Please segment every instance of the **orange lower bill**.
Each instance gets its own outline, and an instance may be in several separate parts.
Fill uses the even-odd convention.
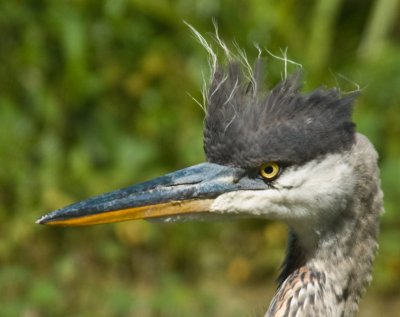
[[[198,200],[177,201],[137,207],[125,209],[110,211],[87,215],[75,218],[71,218],[62,220],[58,220],[46,222],[46,225],[59,226],[82,226],[116,222],[140,219],[158,218],[193,213],[207,212],[214,199],[196,199]]]

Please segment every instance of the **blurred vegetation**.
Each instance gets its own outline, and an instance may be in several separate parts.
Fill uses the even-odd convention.
[[[98,0],[24,1],[1,1],[0,11],[0,316],[240,316],[261,315],[270,300],[286,241],[286,230],[283,224],[259,221],[162,225],[141,221],[83,228],[47,228],[34,225],[35,219],[43,213],[83,198],[137,182],[203,161],[202,142],[202,111],[187,94],[201,100],[202,73],[207,74],[207,55],[182,21],[187,21],[204,34],[213,31],[212,18],[217,20],[221,36],[229,43],[235,41],[244,48],[251,59],[257,55],[254,42],[278,55],[288,46],[288,58],[303,64],[307,90],[320,85],[337,86],[346,91],[363,88],[353,116],[359,129],[372,140],[379,152],[386,211],[382,221],[381,247],[374,269],[374,280],[365,300],[361,304],[361,316],[376,316],[381,310],[394,317],[400,310],[400,19],[398,0],[307,1],[225,0]],[[283,64],[269,57],[268,73],[271,83],[280,79]]]

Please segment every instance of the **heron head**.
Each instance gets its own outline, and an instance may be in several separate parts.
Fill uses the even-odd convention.
[[[352,185],[351,177],[353,169],[347,158],[355,142],[354,125],[351,121],[352,105],[354,94],[342,97],[336,89],[318,89],[306,94],[300,92],[300,76],[296,75],[283,81],[270,91],[262,90],[262,83],[254,75],[249,82],[238,63],[232,63],[216,69],[208,91],[206,116],[204,127],[204,147],[208,162],[194,166],[136,185],[97,196],[52,212],[40,218],[37,223],[53,225],[84,225],[138,219],[160,219],[167,221],[229,216],[261,217],[291,221],[295,219],[316,219],[310,215],[325,211],[327,215],[340,204],[346,204]]]

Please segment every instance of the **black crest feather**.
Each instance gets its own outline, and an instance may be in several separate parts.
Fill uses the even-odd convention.
[[[319,156],[329,153],[338,152],[348,149],[354,142],[354,125],[351,120],[352,110],[352,104],[357,94],[341,96],[337,89],[327,89],[319,88],[307,94],[301,93],[300,73],[284,80],[270,91],[263,90],[262,84],[258,74],[262,64],[258,59],[256,68],[251,76],[247,76],[241,65],[237,62],[232,62],[224,67],[220,66],[216,67],[208,93],[207,102],[208,102],[204,128],[204,147],[208,161],[221,164],[246,167],[257,166],[266,161],[276,161],[292,164],[302,164]]]

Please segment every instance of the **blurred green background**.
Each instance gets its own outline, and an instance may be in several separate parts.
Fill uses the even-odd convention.
[[[46,212],[86,197],[145,180],[170,171],[203,161],[202,140],[203,113],[188,94],[200,100],[203,74],[207,77],[207,54],[182,21],[187,21],[204,34],[213,32],[212,18],[217,19],[221,37],[234,48],[233,40],[246,50],[250,60],[257,55],[254,42],[278,55],[288,46],[288,57],[302,64],[305,71],[305,89],[309,90],[321,85],[336,86],[345,91],[356,90],[358,84],[363,91],[356,105],[354,118],[360,131],[368,136],[379,151],[386,212],[382,220],[379,254],[374,267],[374,280],[361,305],[361,316],[377,316],[380,311],[389,316],[400,316],[400,6],[398,0],[305,1],[227,0],[142,0],[64,1],[39,0],[35,1],[1,1],[0,10],[0,316],[260,316],[271,299],[286,241],[286,228],[281,224],[258,220],[215,223],[156,224],[140,221],[81,228],[51,228],[34,225],[36,218]],[[282,62],[267,57],[269,82],[278,81],[284,68]]]

